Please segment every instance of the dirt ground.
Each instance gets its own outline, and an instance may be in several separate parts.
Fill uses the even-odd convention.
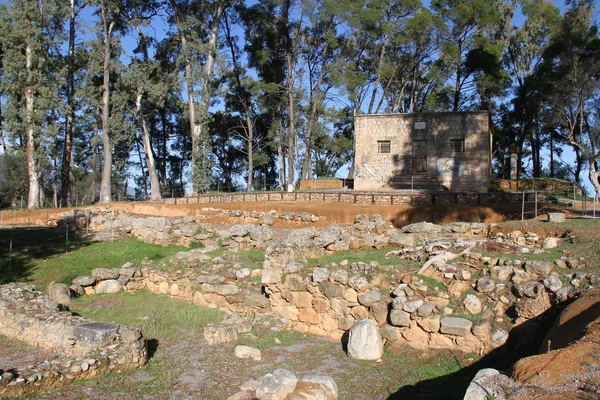
[[[130,213],[143,215],[172,217],[195,216],[207,216],[207,222],[218,224],[223,223],[231,223],[230,219],[224,220],[215,216],[220,213],[219,209],[267,212],[273,210],[280,213],[290,211],[312,213],[326,218],[314,224],[318,226],[325,226],[334,223],[349,223],[354,221],[355,214],[380,214],[387,219],[397,227],[416,222],[425,221],[436,223],[446,223],[457,221],[496,223],[511,219],[520,212],[520,204],[504,204],[492,206],[451,206],[433,205],[416,207],[408,205],[362,205],[343,203],[319,202],[244,202],[222,203],[204,203],[192,205],[172,205],[141,202],[132,202],[128,203],[111,203],[104,206],[117,208]],[[0,212],[0,226],[7,225],[32,225],[45,226],[52,215],[76,209],[81,209],[86,207],[18,211],[10,210]],[[277,221],[275,227],[295,227],[299,223],[293,222]]]
[[[45,361],[51,361],[59,358],[59,355],[50,351],[36,347],[27,345],[17,340],[7,338],[7,337],[0,335],[0,367],[10,365],[11,368],[18,368],[30,365],[37,365],[41,364]]]

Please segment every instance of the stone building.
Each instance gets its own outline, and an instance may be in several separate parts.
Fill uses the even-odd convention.
[[[355,141],[354,190],[402,189],[406,188],[482,192],[488,190],[491,172],[491,130],[490,115],[488,111],[466,112],[355,115]]]

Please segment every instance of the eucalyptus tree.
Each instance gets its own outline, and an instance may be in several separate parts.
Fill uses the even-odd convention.
[[[77,109],[75,91],[75,77],[77,68],[76,61],[76,39],[77,31],[76,20],[83,7],[80,0],[69,0],[68,15],[69,26],[68,33],[68,40],[66,60],[67,68],[66,76],[64,84],[65,89],[66,103],[64,119],[65,123],[61,168],[61,192],[62,204],[66,206],[71,206],[72,197],[71,194],[74,181],[72,173],[73,159],[73,145],[76,115]]]
[[[142,58],[134,58],[128,69],[129,88],[135,91],[135,98],[134,109],[140,129],[145,158],[145,164],[150,182],[150,200],[158,200],[162,199],[159,179],[153,150],[151,142],[151,136],[146,114],[148,109],[156,109],[152,105],[159,103],[164,96],[167,89],[157,70],[159,66],[156,60],[151,60],[149,54],[149,46],[153,39],[146,36],[142,28],[150,23],[151,18],[157,15],[159,6],[156,1],[144,1],[142,10],[138,7],[124,11],[129,25],[136,31],[138,38],[138,45],[134,52],[140,54]],[[144,163],[140,162],[143,175],[145,171]],[[145,176],[142,177],[145,185]]]
[[[238,44],[239,39],[233,32],[234,24],[241,24],[240,13],[245,13],[243,4],[238,11],[232,7],[224,15],[223,21],[225,40],[226,45],[229,51],[231,70],[228,77],[230,90],[225,97],[226,108],[240,115],[239,123],[235,126],[228,128],[227,132],[233,132],[244,143],[242,152],[246,154],[246,163],[247,175],[246,184],[247,190],[251,190],[253,186],[255,142],[257,136],[255,131],[257,107],[255,103],[260,92],[260,84],[249,75],[241,60],[242,56],[241,50]]]
[[[513,82],[513,92],[512,109],[509,117],[517,128],[512,135],[498,136],[498,140],[503,141],[502,147],[506,150],[511,143],[516,143],[522,149],[526,141],[530,142],[533,167],[533,176],[539,177],[541,173],[542,124],[543,110],[540,94],[544,84],[533,77],[535,70],[541,63],[543,59],[543,53],[561,20],[560,11],[552,2],[544,0],[521,0],[520,4],[522,13],[526,18],[520,26],[512,26],[507,29],[507,43],[503,60],[507,70]]]
[[[207,189],[211,181],[211,174],[210,141],[208,136],[207,127],[209,119],[209,107],[212,94],[212,79],[217,51],[217,45],[219,29],[223,13],[231,4],[230,0],[199,1],[195,0],[170,0],[170,22],[177,27],[177,38],[180,44],[178,61],[184,68],[190,129],[192,137],[191,176],[192,192],[199,192]]]
[[[536,72],[541,80],[545,81],[544,101],[551,111],[563,137],[587,162],[589,178],[597,193],[600,193],[600,171],[598,167],[600,156],[600,142],[598,134],[598,110],[597,105],[600,100],[600,38],[597,27],[593,24],[594,6],[593,1],[572,1],[543,55],[545,59]],[[580,165],[576,170],[576,179],[579,180]]]
[[[245,11],[242,17],[245,26],[246,36],[245,50],[247,51],[249,66],[255,68],[258,76],[266,86],[263,88],[269,93],[265,100],[274,109],[275,117],[269,130],[271,134],[279,156],[280,165],[278,169],[280,174],[280,184],[294,185],[297,150],[297,128],[299,120],[297,112],[298,96],[298,87],[301,81],[300,71],[298,71],[303,20],[305,16],[300,8],[297,0],[261,0]]]
[[[6,129],[12,133],[13,140],[25,148],[28,176],[28,208],[38,208],[43,194],[41,189],[43,177],[41,169],[44,153],[40,146],[43,133],[49,129],[48,110],[56,109],[56,99],[58,95],[55,85],[56,76],[53,72],[61,30],[60,4],[55,1],[33,1],[15,0],[8,5],[0,4],[0,41],[2,42],[3,58],[2,91],[7,94]]]

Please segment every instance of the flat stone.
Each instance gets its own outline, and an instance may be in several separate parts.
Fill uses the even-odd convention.
[[[302,382],[306,382],[314,384],[318,384],[325,394],[325,395],[330,396],[337,398],[338,396],[338,389],[337,385],[334,380],[330,376],[320,375],[311,375],[313,376],[308,376],[302,379]]]
[[[204,328],[204,337],[208,344],[211,345],[217,344],[237,341],[238,337],[238,332],[235,326],[231,324],[210,324]]]
[[[410,324],[411,319],[410,318],[410,314],[402,310],[398,309],[392,309],[389,314],[389,316],[390,324],[394,326],[409,326]]]
[[[549,275],[553,268],[553,264],[549,262],[543,261],[526,261],[524,268],[527,273],[536,277],[543,278]]]
[[[466,336],[470,334],[473,323],[467,319],[455,317],[445,317],[440,320],[441,327],[440,328],[440,332],[445,334],[449,334],[459,336]]]
[[[562,288],[562,284],[561,280],[557,277],[552,275],[550,275],[543,279],[543,284],[547,290],[554,293],[555,292]]]
[[[76,285],[84,287],[95,285],[96,279],[90,276],[79,276],[72,280],[73,285]]]
[[[230,296],[238,294],[240,290],[238,286],[234,285],[221,285],[216,287],[216,291],[218,295],[225,296]]]
[[[402,309],[407,312],[409,313],[413,313],[414,312],[425,303],[424,302],[423,300],[414,300],[416,301],[412,301],[406,302],[404,303]]]
[[[252,307],[261,308],[267,307],[270,303],[268,298],[263,295],[259,293],[253,292],[247,292],[244,297],[243,304],[248,307]]]
[[[362,293],[358,295],[358,302],[362,305],[366,307],[368,307],[377,302],[381,300],[381,293],[376,291],[370,291],[366,293]]]
[[[97,281],[118,279],[119,275],[119,274],[118,270],[114,269],[101,268],[97,268],[92,270],[91,274]]]
[[[99,282],[94,288],[96,293],[99,294],[107,294],[116,293],[122,290],[122,286],[120,282],[118,280],[110,279],[112,280],[107,280]]]
[[[247,359],[249,358],[254,360],[255,361],[261,361],[262,357],[261,355],[261,351],[259,349],[248,346],[247,346],[240,345],[236,346],[234,351],[236,356],[237,357],[243,359]]]
[[[111,341],[117,332],[119,326],[115,324],[99,322],[95,322],[93,323],[76,325],[73,330],[75,341],[81,341],[98,346],[105,345]]]

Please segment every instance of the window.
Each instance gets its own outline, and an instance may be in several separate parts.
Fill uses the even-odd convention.
[[[391,143],[389,140],[385,140],[383,141],[377,141],[377,143],[378,153],[383,154],[389,154],[391,151]]]
[[[465,146],[464,139],[451,139],[450,142],[450,148],[452,153],[463,153],[465,150]]]

